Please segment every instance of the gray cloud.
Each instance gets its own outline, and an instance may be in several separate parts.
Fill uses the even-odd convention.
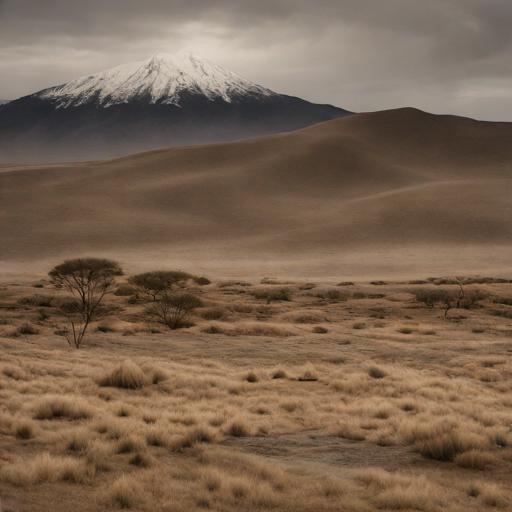
[[[0,0],[0,98],[13,98],[87,74],[130,61],[147,59],[155,51],[173,52],[187,47],[247,78],[280,92],[300,96],[311,101],[332,103],[352,110],[374,110],[410,105],[434,112],[446,112],[489,119],[512,120],[512,3],[508,0],[336,0],[262,0],[258,2],[235,0],[90,0],[86,3],[67,0]]]

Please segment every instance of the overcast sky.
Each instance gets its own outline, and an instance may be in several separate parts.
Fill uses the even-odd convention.
[[[11,99],[124,63],[144,60],[157,52],[173,53],[185,47],[246,78],[280,93],[298,96],[313,102],[328,103],[354,111],[367,111],[412,106],[431,112],[463,115],[479,119],[512,121],[512,0],[119,0],[0,0],[0,99]]]

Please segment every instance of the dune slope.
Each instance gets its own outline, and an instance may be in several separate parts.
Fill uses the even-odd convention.
[[[106,161],[65,165],[4,169],[0,174],[2,261],[8,270],[21,262],[44,265],[68,257],[89,254],[110,254],[133,268],[176,265],[191,266],[228,274],[268,270],[290,274],[324,275],[342,272],[353,275],[476,271],[506,271],[512,261],[512,123],[488,123],[450,116],[434,116],[410,108],[350,116],[294,132],[229,143],[148,151]]]

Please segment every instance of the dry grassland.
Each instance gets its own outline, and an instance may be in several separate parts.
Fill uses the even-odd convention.
[[[478,285],[491,295],[466,309],[445,310],[417,302],[410,291],[421,286],[438,290],[433,284],[393,284],[341,286],[223,282],[189,287],[206,305],[193,313],[193,327],[172,332],[148,320],[143,305],[125,296],[109,296],[110,315],[93,325],[81,350],[71,350],[60,334],[66,325],[51,304],[56,293],[46,281],[36,287],[11,284],[0,287],[0,492],[2,512],[108,511],[121,508],[151,512],[220,511],[369,511],[382,510],[459,511],[510,510],[512,499],[512,329],[511,282]]]

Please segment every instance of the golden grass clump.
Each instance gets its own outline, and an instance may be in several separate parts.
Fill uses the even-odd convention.
[[[494,454],[480,450],[475,449],[471,449],[462,453],[457,454],[454,459],[455,464],[461,467],[469,469],[481,470],[485,470],[489,466],[497,461],[497,458]]]
[[[171,440],[169,447],[170,451],[181,451],[187,448],[190,448],[197,444],[204,443],[214,443],[218,438],[217,434],[209,428],[204,426],[198,426],[183,435]]]
[[[112,447],[108,444],[98,441],[89,444],[86,453],[86,459],[87,463],[93,466],[96,471],[110,471],[112,468]]]
[[[92,440],[92,435],[90,431],[84,428],[79,430],[72,433],[68,441],[67,445],[67,449],[74,452],[82,453],[86,452]]]
[[[92,474],[91,469],[84,460],[80,460],[70,457],[60,457],[52,456],[48,453],[43,453],[38,455],[29,462],[23,461],[4,467],[1,474],[6,481],[14,485],[21,486],[39,484],[47,482],[68,481],[76,483],[85,482]]]
[[[419,452],[425,457],[441,461],[454,461],[458,455],[473,450],[482,450],[487,444],[484,439],[464,429],[458,428],[449,428],[446,426],[426,425],[422,431],[417,431],[418,438],[415,445]],[[468,462],[471,457],[469,456],[460,460]]]
[[[251,437],[251,429],[246,419],[244,418],[237,418],[230,422],[225,430],[225,434],[232,437]]]
[[[149,378],[141,369],[141,368],[132,361],[128,359],[121,363],[119,366],[109,373],[98,379],[98,383],[100,386],[121,388],[126,389],[139,389],[150,384],[152,382]]]
[[[34,418],[39,420],[67,418],[74,420],[91,418],[94,414],[94,411],[91,406],[81,399],[73,399],[60,396],[48,396],[35,406]]]
[[[135,453],[140,452],[146,449],[146,444],[139,438],[130,436],[120,440],[117,445],[116,450],[116,454]]]
[[[109,505],[115,508],[128,509],[137,507],[145,500],[145,493],[135,477],[122,475],[109,487],[104,496],[104,502]]]

